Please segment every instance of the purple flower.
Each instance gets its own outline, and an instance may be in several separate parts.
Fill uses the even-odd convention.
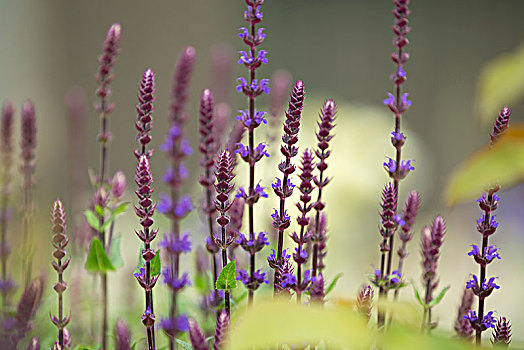
[[[394,106],[395,102],[395,98],[393,94],[388,92],[388,96],[387,98],[383,100],[383,104],[389,106]]]
[[[253,278],[257,284],[268,283],[268,281],[266,277],[266,273],[262,272],[261,269],[257,269],[259,270],[256,270],[253,276]],[[245,270],[240,270],[237,275],[236,280],[241,281],[244,285],[248,285],[250,281],[249,273]]]
[[[406,107],[410,107],[412,105],[412,101],[410,100],[408,100],[409,93],[403,93],[401,99],[402,105]]]
[[[191,199],[188,195],[181,196],[174,210],[174,213],[176,217],[181,218],[185,216],[190,212],[192,211],[193,207],[193,205]]]
[[[257,184],[255,188],[255,192],[259,197],[268,198],[268,194],[265,191],[265,187],[264,187],[259,184]]]
[[[272,184],[273,189],[280,189],[282,185],[282,181],[279,178],[275,177],[276,181]],[[288,179],[287,182],[287,187],[289,188],[293,188],[296,186],[292,183],[291,179]]]
[[[462,317],[467,320],[468,320],[472,323],[474,323],[478,318],[475,311],[471,310],[468,310],[468,313]]]
[[[182,314],[174,319],[168,318],[163,318],[161,319],[159,327],[164,330],[167,334],[171,335],[175,335],[182,332],[187,332],[189,328],[188,325],[188,320],[186,315]]]
[[[403,69],[402,66],[399,66],[397,71],[397,75],[400,77],[404,78],[406,77],[406,73]]]
[[[262,63],[267,64],[268,60],[266,56],[267,54],[267,50],[260,50],[255,60],[251,52],[252,51],[245,52],[247,51],[239,51],[240,57],[238,61],[239,64],[243,64],[248,66],[253,64]]]
[[[396,270],[392,272],[392,273],[389,277],[389,281],[394,284],[395,284],[399,283],[402,277],[402,273],[398,270]]]
[[[280,287],[282,288],[291,287],[295,285],[297,281],[296,275],[295,277],[293,273],[286,273],[281,276],[280,277]]]
[[[174,291],[178,291],[187,286],[191,284],[188,278],[188,274],[184,273],[181,277],[177,278],[174,276],[173,272],[170,267],[165,267],[167,268],[164,268],[162,273],[164,278],[164,283],[170,288]]]
[[[400,165],[397,172],[397,165],[396,161],[391,158],[388,157],[388,161],[383,163],[385,170],[389,173],[390,177],[395,178],[393,179],[399,180],[405,178],[410,171],[414,170],[414,168],[411,164],[412,160],[405,160],[400,162]]]
[[[263,12],[261,12],[261,6],[257,6],[254,13],[254,18],[260,21],[263,17]],[[253,8],[252,6],[248,6],[248,10],[244,12],[244,16],[247,18],[250,18],[253,13]]]
[[[145,274],[145,272],[144,268],[140,267],[138,272],[135,272],[133,275],[134,277],[139,278],[144,278]]]
[[[171,198],[166,194],[160,194],[160,199],[157,204],[157,210],[162,214],[167,215],[172,209],[172,205]]]
[[[283,221],[287,221],[290,220],[290,216],[287,212],[287,210],[284,210],[283,219]],[[277,209],[274,209],[274,213],[272,214],[271,215],[272,218],[276,220],[277,219],[280,217]]]
[[[243,38],[248,38],[249,36],[249,32],[247,28],[243,27],[242,27],[238,29],[240,30],[238,31],[242,32],[238,34],[238,37]]]
[[[262,111],[259,111],[255,110],[254,114],[254,118],[251,117],[249,110],[238,110],[239,114],[236,118],[236,120],[242,121],[247,128],[253,127],[254,128],[258,127],[261,124],[267,124],[267,119],[266,121],[265,116],[266,112]]]
[[[164,235],[164,239],[159,244],[159,248],[166,249],[170,252],[177,254],[191,252],[191,242],[189,238],[189,234],[187,233],[182,236],[177,238],[171,233]]]
[[[482,324],[487,328],[494,328],[496,323],[497,322],[495,318],[493,318],[493,311],[490,311],[484,316],[482,320]]]
[[[243,187],[239,187],[237,190],[237,193],[235,195],[236,198],[242,198],[246,199],[247,197],[247,195]]]

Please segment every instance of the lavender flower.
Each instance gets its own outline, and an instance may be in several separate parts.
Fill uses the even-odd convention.
[[[155,256],[155,252],[151,247],[151,243],[157,235],[158,230],[151,230],[151,226],[154,224],[152,217],[155,210],[155,205],[151,199],[153,178],[151,173],[149,160],[147,154],[142,154],[139,158],[135,175],[135,181],[138,187],[136,192],[138,199],[138,204],[135,208],[136,215],[139,217],[142,229],[136,233],[140,239],[144,244],[142,251],[142,257],[145,262],[145,272],[135,276],[139,284],[145,291],[146,309],[142,317],[142,321],[146,329],[148,345],[149,350],[155,349],[155,339],[154,330],[155,316],[153,312],[153,304],[152,289],[155,285],[160,275],[152,276],[151,271],[151,262]]]
[[[439,214],[433,221],[431,228],[425,227],[422,232],[421,250],[423,271],[422,276],[422,280],[425,287],[425,296],[424,301],[427,306],[433,299],[433,292],[437,287],[439,282],[437,276],[436,271],[440,255],[440,249],[443,243],[446,227],[444,219]],[[429,307],[425,309],[423,321],[423,327],[429,327],[430,329],[435,327],[431,320],[432,316],[432,308]]]
[[[200,139],[199,149],[202,155],[200,163],[204,171],[199,181],[204,188],[205,192],[205,198],[203,206],[205,215],[206,213],[209,238],[207,248],[212,257],[213,267],[213,282],[216,282],[218,275],[217,258],[216,254],[219,250],[214,241],[213,236],[213,220],[216,209],[212,200],[214,179],[213,174],[214,160],[214,156],[216,149],[213,127],[214,123],[214,101],[212,93],[209,89],[205,89],[202,93],[201,97],[199,125]]]
[[[310,203],[311,199],[311,194],[313,190],[313,182],[315,178],[313,174],[315,167],[312,150],[306,148],[302,154],[301,167],[301,172],[299,176],[301,182],[298,188],[301,194],[300,197],[300,202],[296,203],[296,205],[300,212],[300,214],[297,218],[297,222],[300,227],[300,233],[293,232],[290,236],[297,245],[293,258],[297,266],[297,270],[296,275],[297,281],[295,290],[297,294],[297,302],[300,302],[302,292],[308,288],[309,281],[303,280],[302,271],[302,265],[307,263],[308,255],[304,247],[310,240],[311,234],[308,230],[306,233],[306,228],[309,223],[309,219],[308,214],[313,208],[314,203]]]
[[[357,297],[356,306],[358,312],[362,315],[369,321],[371,315],[372,307],[374,292],[371,286],[366,285],[361,288]]]
[[[489,245],[489,237],[494,234],[498,227],[498,223],[495,221],[493,213],[498,207],[499,197],[496,193],[500,187],[494,186],[481,195],[477,202],[483,211],[481,218],[477,220],[477,230],[482,236],[482,245],[480,248],[474,244],[471,251],[467,254],[472,256],[479,266],[481,271],[478,278],[475,274],[466,284],[466,288],[471,289],[479,300],[478,313],[478,317],[474,318],[471,313],[464,318],[470,321],[471,326],[475,331],[476,344],[481,345],[481,333],[488,328],[492,328],[496,322],[492,317],[493,312],[484,313],[485,299],[496,289],[500,288],[495,282],[495,277],[486,278],[486,269],[487,265],[497,258],[500,258],[497,247],[493,245]]]
[[[2,296],[2,303],[4,311],[8,301],[8,295],[14,285],[7,272],[7,260],[10,252],[10,248],[7,239],[7,230],[10,213],[9,202],[11,191],[11,174],[13,162],[13,127],[14,105],[9,101],[3,105],[0,123],[0,154],[2,165],[1,171],[0,208],[0,248],[1,276],[0,285],[6,288],[0,288]]]
[[[325,186],[332,180],[325,175],[328,165],[326,162],[331,153],[329,149],[329,143],[333,137],[332,131],[336,117],[336,106],[334,101],[332,99],[325,101],[320,113],[318,125],[319,129],[316,135],[318,141],[317,146],[318,148],[315,152],[318,159],[317,167],[319,174],[317,178],[313,181],[318,189],[318,196],[314,207],[316,211],[315,228],[312,238],[313,246],[312,269],[313,276],[317,275],[319,259],[319,244],[322,239],[320,232],[320,216],[325,207],[325,203],[322,202],[322,194]]]
[[[273,226],[278,232],[278,241],[277,258],[279,262],[281,260],[284,241],[284,231],[290,224],[290,217],[286,215],[285,204],[285,200],[292,195],[294,186],[291,182],[290,177],[294,172],[296,168],[292,160],[298,153],[298,148],[296,144],[298,141],[298,135],[304,99],[304,85],[302,81],[298,81],[295,85],[291,93],[288,108],[286,112],[286,119],[284,122],[284,132],[282,138],[283,145],[281,149],[284,159],[278,166],[279,171],[283,173],[282,182],[278,177],[276,183],[272,186],[275,193],[280,199],[279,211],[275,210],[273,217]],[[276,294],[279,276],[276,269],[274,277],[274,289]]]
[[[189,332],[190,340],[194,350],[207,350],[209,349],[206,343],[205,337],[202,331],[195,320],[193,319],[189,319]]]
[[[115,350],[131,350],[131,337],[129,329],[125,321],[121,319],[119,319],[116,324],[115,331]]]
[[[469,310],[471,310],[473,303],[474,295],[471,289],[465,288],[462,297],[457,313],[457,317],[454,324],[454,328],[459,338],[470,340],[473,336],[473,329],[469,321],[463,318],[467,315]]]
[[[420,204],[420,196],[416,190],[412,190],[408,196],[402,213],[402,217],[401,222],[403,222],[398,233],[399,238],[402,243],[401,247],[399,248],[397,252],[399,258],[398,269],[401,273],[403,271],[403,267],[404,261],[408,255],[406,248],[407,248],[407,243],[412,240],[413,234],[413,228]],[[399,289],[395,289],[395,299],[397,298],[399,293]]]
[[[227,237],[227,226],[230,222],[230,217],[226,216],[232,203],[230,202],[229,195],[234,186],[231,182],[235,176],[234,173],[233,158],[228,150],[223,150],[218,157],[215,173],[216,182],[214,186],[216,194],[215,205],[219,215],[216,221],[221,227],[221,238],[214,237],[215,244],[222,250],[222,268],[225,268],[228,262],[227,255],[227,249],[235,239],[235,235]],[[230,294],[229,290],[225,290],[225,309],[228,317],[230,317]]]
[[[324,279],[322,273],[319,273],[315,278],[312,283],[310,287],[311,302],[312,301],[320,304],[324,304],[325,290]]]
[[[188,171],[183,161],[188,155],[192,154],[192,150],[187,139],[184,134],[183,127],[188,118],[188,114],[185,110],[190,82],[194,66],[196,52],[194,48],[190,46],[183,50],[177,62],[173,79],[168,119],[170,126],[164,143],[159,148],[166,153],[169,160],[169,164],[163,177],[163,181],[167,184],[170,190],[170,195],[161,195],[162,199],[158,206],[158,211],[165,215],[171,222],[170,232],[166,233],[164,241],[160,243],[161,247],[167,251],[169,270],[169,275],[174,277],[168,282],[171,292],[171,301],[169,317],[161,320],[161,327],[169,338],[170,350],[175,348],[174,338],[180,333],[187,330],[187,318],[182,314],[178,314],[178,299],[179,288],[171,288],[174,284],[170,281],[178,281],[180,277],[180,254],[189,252],[191,248],[188,234],[180,238],[180,221],[194,208],[191,200],[188,196],[180,194],[183,181],[189,176]]]
[[[191,79],[193,73],[196,56],[196,52],[194,47],[188,46],[181,53],[176,65],[175,72],[173,77],[171,97],[171,102],[169,114],[169,120],[172,126],[176,125],[181,128],[184,123],[187,119],[187,114],[185,111],[186,104],[188,99],[188,93]]]
[[[505,105],[499,113],[494,125],[493,130],[493,131],[490,135],[491,139],[490,143],[491,147],[506,131],[509,125],[509,121],[511,112],[509,108]]]
[[[20,298],[16,311],[16,314],[12,320],[12,328],[10,332],[8,332],[8,337],[4,339],[5,343],[9,349],[16,349],[18,344],[33,327],[33,320],[40,305],[45,284],[43,276],[39,276],[28,284]]]
[[[229,317],[225,311],[222,311],[219,315],[217,320],[215,333],[215,337],[213,347],[214,350],[220,350],[225,348],[226,334],[228,330],[230,320]]]
[[[254,220],[254,205],[258,200],[265,193],[255,188],[255,163],[259,161],[265,154],[259,149],[260,145],[255,150],[254,137],[254,130],[259,127],[261,123],[265,123],[264,112],[257,111],[255,105],[256,98],[261,94],[269,92],[269,80],[257,78],[256,71],[262,64],[268,64],[267,50],[257,50],[264,40],[265,36],[262,29],[257,27],[263,18],[263,14],[261,10],[264,0],[246,0],[247,9],[244,13],[244,18],[248,24],[248,28],[240,28],[241,33],[238,35],[248,47],[249,51],[239,51],[240,57],[238,62],[247,68],[249,73],[249,80],[242,78],[239,79],[240,85],[239,91],[247,97],[248,101],[248,108],[245,112],[241,112],[240,119],[248,133],[248,145],[240,148],[249,152],[242,157],[249,164],[249,184],[247,193],[241,188],[244,192],[243,196],[248,207],[248,222],[249,240],[255,241]],[[250,254],[250,282],[245,286],[250,286],[249,293],[248,304],[252,305],[255,290],[259,287],[254,275],[256,269],[255,265],[256,261],[254,252]],[[264,189],[260,185],[260,190]]]
[[[383,298],[387,295],[386,278],[390,273],[390,269],[386,269],[386,255],[391,249],[388,239],[392,237],[398,224],[396,220],[395,221],[397,206],[397,191],[392,183],[387,183],[382,192],[382,197],[380,217],[381,217],[381,226],[379,229],[382,239],[380,246],[381,258],[380,269],[375,271],[375,277],[372,281],[375,285],[379,287],[379,297]],[[385,319],[385,315],[382,309],[378,309],[378,325],[383,326]],[[390,264],[387,265],[390,268]]]
[[[95,105],[95,109],[99,115],[100,123],[100,131],[98,135],[98,140],[100,144],[100,167],[98,177],[95,185],[97,193],[102,189],[105,184],[108,171],[108,146],[112,138],[112,134],[108,129],[108,118],[114,108],[114,104],[109,102],[109,98],[112,92],[110,85],[114,78],[113,70],[116,59],[120,50],[121,30],[120,24],[116,23],[109,28],[103,44],[102,54],[98,57],[99,67],[96,75],[96,79],[99,85],[96,94],[99,100]],[[103,350],[107,348],[108,318],[107,291],[107,276],[102,273],[102,295],[103,301],[101,306],[103,316],[101,334]],[[97,233],[105,246],[106,241],[104,229]],[[99,220],[100,227],[103,225],[105,218],[100,215]],[[104,209],[106,206],[100,206]]]
[[[53,289],[58,293],[58,316],[51,316],[51,320],[58,330],[58,343],[60,348],[64,348],[64,329],[70,321],[70,316],[63,316],[63,294],[67,288],[67,284],[63,279],[63,273],[70,263],[71,257],[64,260],[66,253],[65,248],[69,242],[69,238],[66,234],[66,214],[61,202],[58,198],[54,204],[51,215],[52,228],[53,236],[51,241],[55,249],[53,255],[56,260],[51,263],[58,275],[58,281],[54,284]]]
[[[507,348],[511,341],[511,325],[509,321],[504,317],[500,317],[493,331],[493,338],[492,342],[494,346],[503,347]]]
[[[135,149],[135,155],[138,159],[141,155],[145,154],[150,158],[152,151],[146,151],[147,146],[151,140],[151,136],[150,134],[153,122],[152,115],[154,108],[153,104],[155,99],[154,92],[155,94],[155,75],[151,69],[147,69],[144,73],[140,84],[138,98],[138,103],[136,107],[137,113],[136,121],[135,125],[138,132],[136,138],[139,144],[139,148]]]
[[[21,149],[21,164],[20,169],[22,177],[22,189],[24,193],[22,208],[22,242],[24,242],[24,250],[22,253],[23,258],[22,263],[22,271],[25,276],[25,285],[27,286],[31,280],[32,268],[32,257],[34,248],[32,245],[32,215],[34,178],[35,166],[36,130],[36,122],[34,104],[30,101],[26,101],[22,107],[21,132],[20,151]]]

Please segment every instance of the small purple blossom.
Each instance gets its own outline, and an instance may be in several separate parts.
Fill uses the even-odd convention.
[[[188,325],[188,320],[186,315],[182,314],[175,319],[167,318],[162,318],[159,325],[160,329],[164,330],[168,334],[177,334],[183,332],[187,332],[189,328]]]
[[[395,160],[391,158],[388,157],[388,161],[383,163],[385,170],[389,173],[390,177],[391,177],[398,180],[405,178],[410,171],[414,170],[414,168],[411,164],[412,160],[405,160],[400,162],[400,165],[397,172],[397,164]]]
[[[255,128],[259,126],[261,124],[267,124],[267,120],[265,118],[266,111],[259,111],[255,110],[254,113],[254,117],[251,117],[249,110],[238,110],[239,114],[236,118],[236,120],[242,121],[244,125],[248,128],[252,128],[251,127]]]
[[[483,318],[482,323],[486,328],[494,328],[496,324],[497,320],[493,317],[493,311],[489,311]]]
[[[264,187],[259,184],[257,184],[255,188],[255,193],[259,196],[264,198],[268,198],[268,194],[265,191],[265,187]]]
[[[283,219],[283,221],[287,221],[290,220],[290,216],[287,212],[287,210],[284,210]],[[277,219],[280,217],[277,209],[274,209],[274,213],[272,214],[271,215],[272,218],[276,220]]]
[[[170,233],[164,235],[164,239],[159,243],[159,247],[167,250],[172,253],[178,254],[183,253],[187,253],[191,251],[191,243],[188,232],[181,237],[176,238],[174,234]]]
[[[296,284],[297,280],[296,276],[292,273],[287,273],[280,276],[280,286],[281,288],[292,287]]]
[[[267,50],[260,50],[256,58],[254,58],[251,52],[252,51],[245,52],[247,51],[239,51],[240,57],[238,61],[239,64],[243,64],[248,66],[251,65],[257,65],[261,63],[266,64],[268,63],[268,60],[266,56],[267,54]]]
[[[174,213],[176,217],[181,218],[185,216],[190,212],[193,210],[193,205],[190,196],[186,195],[182,196],[181,196],[174,210]]]
[[[191,284],[188,278],[188,274],[184,273],[181,277],[177,278],[174,276],[173,272],[170,267],[165,267],[167,268],[164,268],[162,273],[164,278],[163,281],[168,287],[175,291],[179,291],[186,286],[192,285]]]

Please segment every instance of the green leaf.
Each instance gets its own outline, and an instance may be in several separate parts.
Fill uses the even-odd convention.
[[[524,180],[524,125],[520,124],[513,124],[505,135],[498,140],[491,149],[486,147],[468,157],[451,176],[448,182],[445,193],[446,200],[449,205],[454,205],[459,202],[464,201],[471,201],[479,197],[482,192],[488,187],[497,184],[505,188],[519,184]]]
[[[109,258],[113,266],[117,269],[123,266],[124,264],[121,254],[120,244],[121,242],[121,235],[115,235],[112,240],[110,248],[109,257]]]
[[[424,309],[427,309],[428,307],[428,305],[423,301],[417,288],[416,289],[415,281],[412,280],[411,283],[412,286],[417,300],[421,306],[423,306]]]
[[[107,255],[101,241],[96,237],[92,239],[90,248],[85,266],[85,270],[93,272],[100,272],[105,273],[109,270],[114,271],[115,269]]]
[[[237,261],[233,260],[226,265],[222,270],[219,275],[216,282],[216,288],[220,290],[227,290],[232,289],[237,287],[236,274],[236,262]]]
[[[244,290],[240,295],[234,296],[233,296],[232,300],[233,304],[238,304],[247,297],[248,293],[248,291]]]
[[[428,304],[429,309],[430,308],[436,305],[438,305],[443,298],[446,293],[450,288],[450,286],[446,286],[448,287],[443,288],[439,295]]]
[[[335,287],[338,281],[343,275],[343,273],[338,273],[333,279],[326,290],[325,295],[327,296]]]
[[[475,111],[480,120],[483,125],[487,125],[492,124],[497,116],[497,114],[504,105],[514,105],[523,100],[524,94],[524,44],[513,52],[499,56],[485,66],[480,73],[480,77],[477,86],[477,92],[475,102]]]
[[[101,232],[102,231],[106,231],[109,226],[114,222],[115,218],[115,216],[110,216],[110,217],[106,219],[106,220],[102,226]]]
[[[99,205],[96,205],[95,208],[95,212],[98,216],[99,217],[105,216],[104,215],[104,208]]]
[[[87,221],[90,226],[91,227],[98,232],[100,232],[99,219],[99,218],[93,211],[89,210],[88,210],[84,212],[85,217]]]
[[[210,287],[210,283],[209,279],[207,275],[202,273],[197,273],[194,277],[194,284],[195,288],[200,292],[198,293],[207,294],[208,291],[209,293]]]
[[[152,276],[156,276],[160,274],[161,272],[161,267],[160,250],[157,250],[154,257],[151,261],[151,274]]]
[[[183,349],[188,350],[193,350],[193,349],[192,345],[177,338],[175,338],[175,342],[183,348]]]
[[[117,216],[124,213],[125,212],[127,208],[130,203],[128,202],[124,202],[119,205],[119,206],[112,210],[112,216]]]

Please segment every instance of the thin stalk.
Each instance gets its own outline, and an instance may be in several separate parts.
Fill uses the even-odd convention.
[[[277,264],[280,264],[282,259],[283,249],[284,228],[280,228],[278,234],[278,245]],[[280,198],[280,203],[279,210],[280,208],[279,216],[281,221],[285,220],[284,219],[285,207],[285,197]],[[287,183],[288,181],[288,175],[284,173],[282,188],[282,193],[286,193],[288,189]],[[274,294],[276,295],[277,291],[278,277],[278,269],[276,269],[274,279]],[[290,159],[286,157],[285,170],[290,166]]]
[[[313,247],[312,270],[312,276],[315,277],[317,276],[318,264],[318,242],[315,240],[313,243]],[[315,223],[315,234],[318,238],[319,234],[320,224],[320,210],[316,210]],[[317,203],[321,201],[322,197],[322,191],[323,187],[319,187],[317,201]],[[324,171],[320,171],[319,182],[322,186],[324,174]],[[322,157],[326,156],[325,155],[325,151],[323,149],[322,153]]]
[[[223,269],[227,264],[227,247],[225,247],[226,237],[226,227],[222,225],[222,233],[221,231],[222,237],[222,246],[223,244],[222,251],[222,261]],[[230,316],[230,293],[229,289],[225,289],[225,309],[229,319]],[[222,205],[222,209],[224,207],[223,203]]]
[[[485,301],[483,297],[479,297],[478,312],[478,320],[482,321],[484,317],[484,307]],[[488,245],[488,236],[484,235],[483,234],[483,238],[481,252],[482,258],[485,258],[485,251]],[[479,282],[481,285],[486,277],[486,267],[484,264],[480,264],[480,278]],[[476,329],[475,339],[476,345],[479,346],[481,345],[481,337],[482,331]],[[491,215],[490,211],[485,210],[485,217],[484,224],[485,226],[489,225]],[[488,193],[487,200],[488,203],[492,203],[493,197],[493,193]]]

